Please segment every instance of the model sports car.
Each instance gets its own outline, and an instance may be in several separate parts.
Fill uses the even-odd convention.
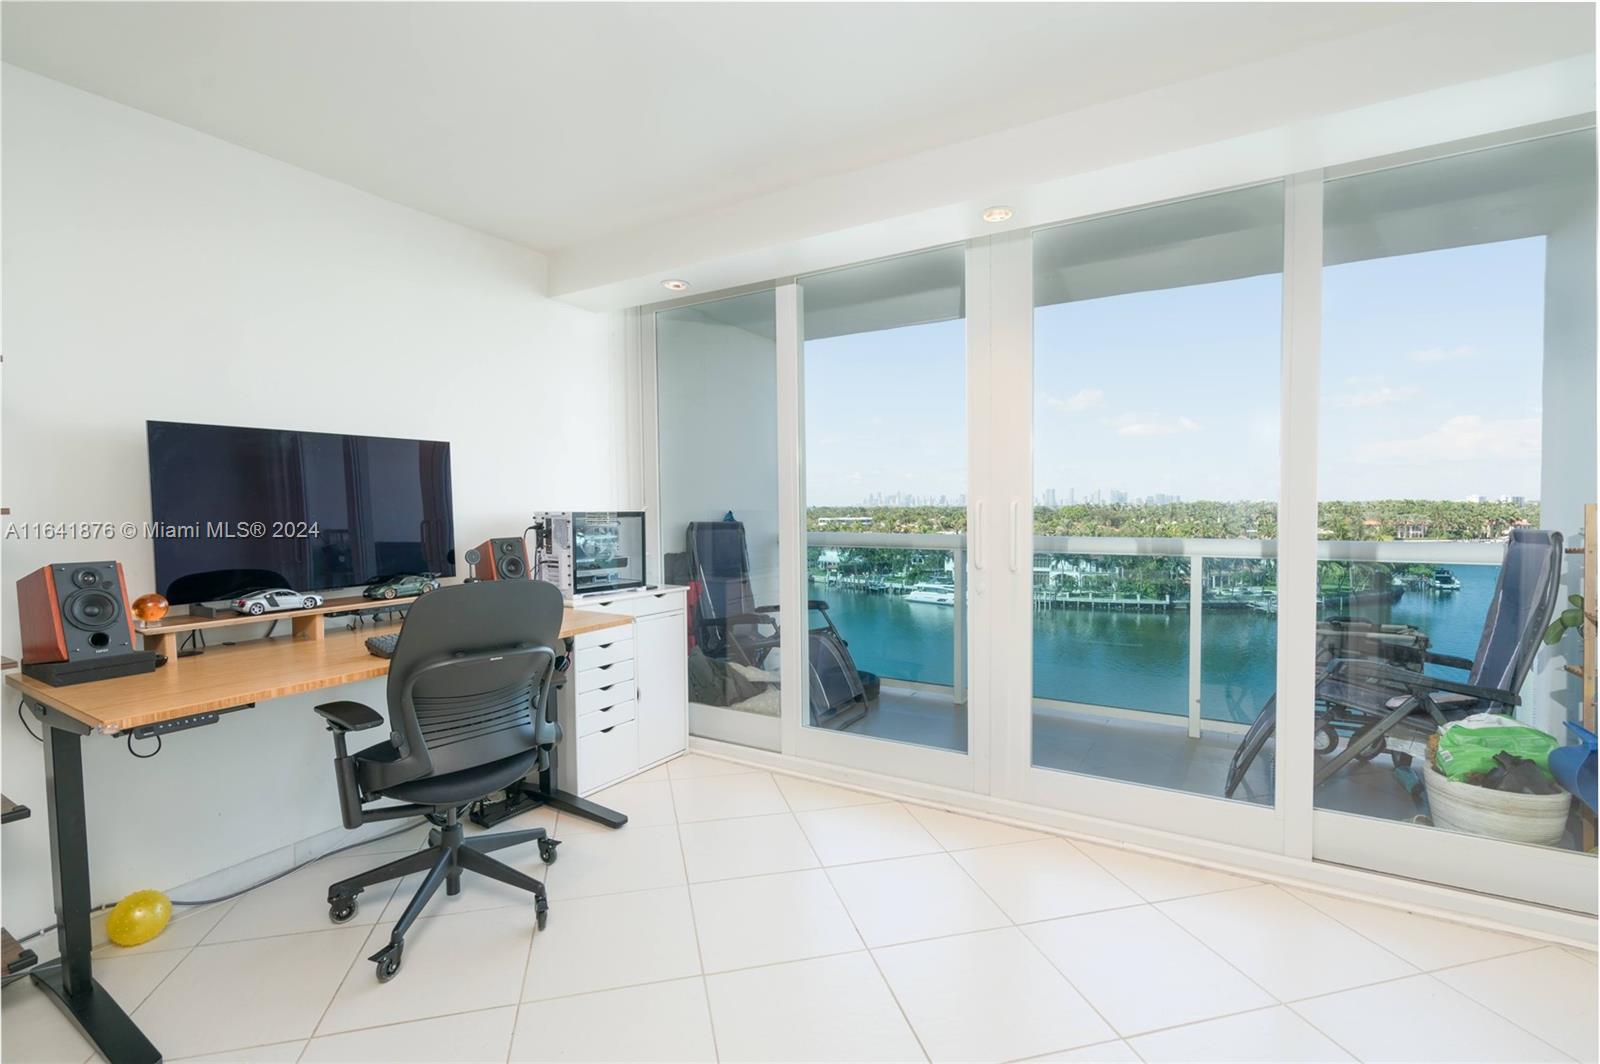
[[[364,591],[365,598],[374,599],[393,599],[399,597],[422,595],[439,587],[438,581],[430,574],[411,574],[387,578],[369,586]]]
[[[235,610],[252,615],[260,615],[270,611],[316,608],[324,604],[324,597],[313,593],[305,593],[285,588],[278,588],[253,592],[232,600],[231,605]]]

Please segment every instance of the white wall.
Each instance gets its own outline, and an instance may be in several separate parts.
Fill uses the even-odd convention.
[[[3,498],[12,522],[149,519],[144,421],[166,419],[441,439],[452,443],[456,536],[461,550],[492,534],[518,534],[534,510],[636,506],[641,491],[626,471],[637,434],[626,413],[619,321],[544,299],[545,261],[534,253],[384,201],[187,129],[7,66],[3,82]],[[170,888],[338,826],[329,740],[310,706],[333,696],[382,702],[382,684],[371,682],[314,695],[282,699],[167,739],[159,757],[136,761],[118,739],[85,740],[94,899],[111,901],[138,887]],[[9,690],[3,704],[3,789],[35,810],[35,817],[3,832],[4,923],[19,932],[51,921],[48,845],[40,747],[22,731]],[[154,588],[151,547],[145,542],[45,542],[0,541],[4,654],[17,656],[13,583],[43,563],[102,558],[122,560],[134,595]]]

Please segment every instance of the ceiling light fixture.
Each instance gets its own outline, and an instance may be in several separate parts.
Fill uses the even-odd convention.
[[[1015,212],[1012,208],[1005,206],[993,206],[984,210],[981,215],[982,220],[988,223],[999,223],[1009,220],[1014,216]]]
[[[679,292],[687,290],[690,286],[688,282],[680,279],[668,279],[661,282],[662,286],[667,289],[672,291]]]

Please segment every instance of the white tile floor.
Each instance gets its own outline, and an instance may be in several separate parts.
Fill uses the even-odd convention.
[[[619,833],[538,810],[502,827],[545,825],[564,840],[557,865],[544,870],[531,847],[496,854],[547,881],[553,901],[548,929],[536,933],[530,897],[469,875],[459,897],[438,896],[408,937],[403,972],[380,986],[367,960],[415,885],[368,890],[354,924],[326,923],[326,884],[395,850],[390,840],[326,860],[228,904],[184,917],[146,947],[99,951],[97,974],[171,1060],[278,1061],[1007,1061],[1596,1060],[1596,967],[1594,954],[930,809],[691,754],[599,797],[633,818]],[[3,991],[3,1060],[85,1062],[91,1050],[25,979]]]

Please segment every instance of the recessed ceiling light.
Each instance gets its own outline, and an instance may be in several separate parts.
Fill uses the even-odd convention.
[[[1015,213],[1012,208],[1005,206],[994,206],[984,210],[981,216],[983,221],[990,223],[997,223],[1006,221],[1011,219]]]
[[[671,291],[686,291],[690,286],[688,282],[680,279],[669,279],[661,281],[662,286]]]

